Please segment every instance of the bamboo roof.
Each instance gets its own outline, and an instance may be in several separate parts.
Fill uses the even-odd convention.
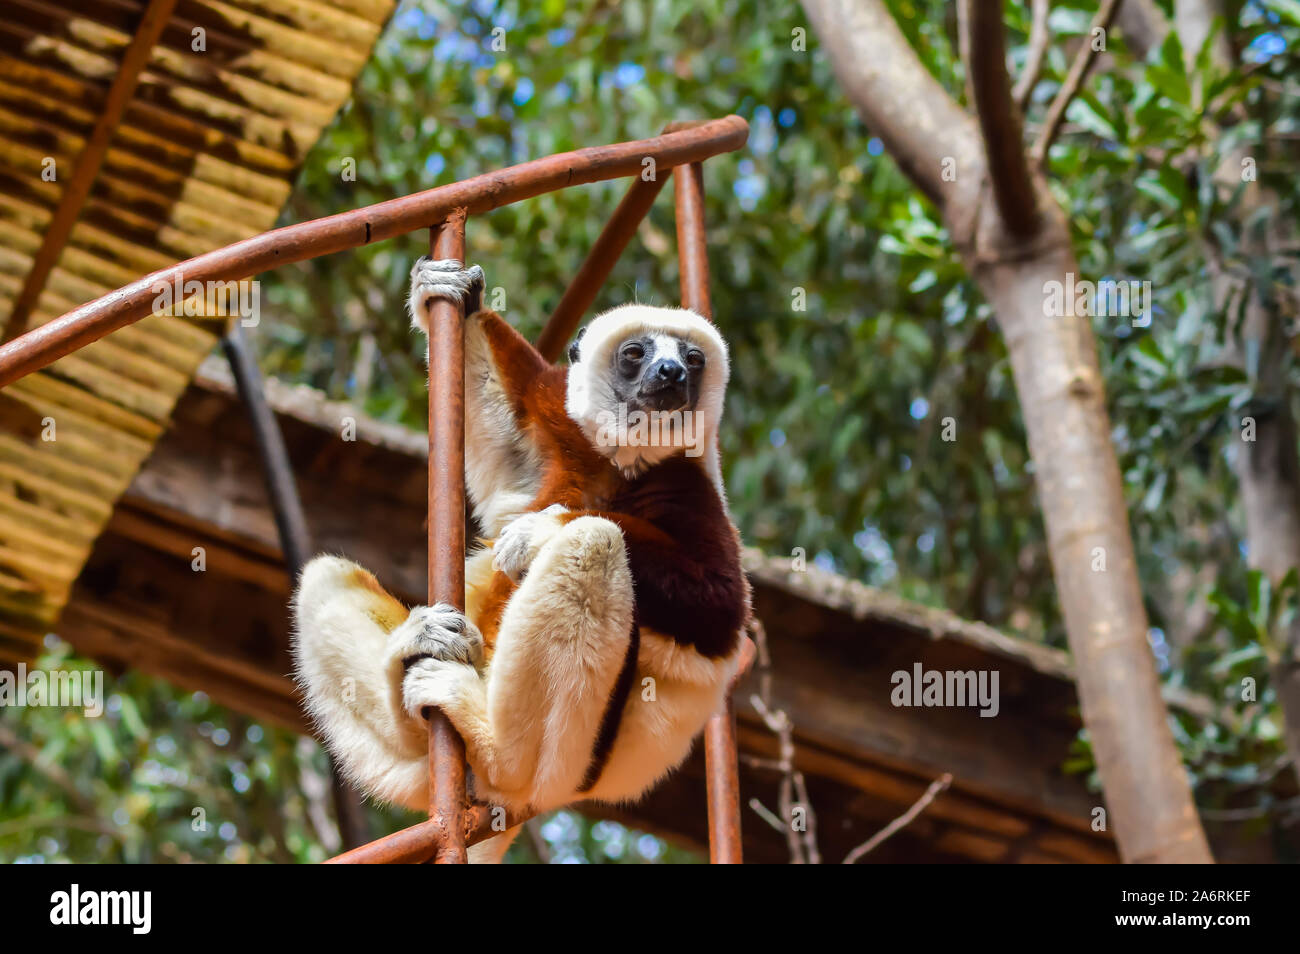
[[[0,30],[0,327],[18,313],[30,329],[157,269],[272,228],[306,154],[345,100],[396,0],[9,0]],[[55,622],[97,536],[168,421],[174,404],[221,331],[219,322],[198,323],[171,317],[152,317],[125,328],[0,392],[0,658],[23,659]]]

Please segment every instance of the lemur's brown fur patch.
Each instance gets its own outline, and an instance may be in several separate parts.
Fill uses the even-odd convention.
[[[563,523],[587,515],[608,518],[622,529],[633,581],[637,622],[711,657],[726,656],[734,650],[749,607],[749,586],[741,568],[739,539],[715,487],[697,460],[677,455],[652,467],[640,476],[628,480],[597,450],[565,409],[568,368],[547,363],[528,341],[496,313],[483,311],[478,316],[520,427],[534,443],[543,462],[541,486],[529,510],[536,512],[556,503],[568,508]],[[514,584],[498,571],[490,584],[479,626],[489,651]]]

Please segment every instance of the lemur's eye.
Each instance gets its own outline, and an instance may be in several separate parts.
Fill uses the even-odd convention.
[[[685,360],[688,367],[694,369],[701,369],[705,364],[705,357],[703,352],[698,349],[691,349],[687,352]]]
[[[621,351],[621,357],[626,360],[637,362],[643,360],[645,353],[643,346],[634,342],[625,345]]]

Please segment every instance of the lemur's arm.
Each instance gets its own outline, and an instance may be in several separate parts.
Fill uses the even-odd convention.
[[[456,261],[422,258],[413,266],[408,303],[414,327],[427,334],[432,303],[439,298],[459,300],[465,307],[465,421],[466,487],[482,532],[489,537],[495,536],[509,521],[530,510],[540,482],[539,457],[531,435],[521,429],[521,400],[537,377],[548,367],[539,354],[499,315],[479,309],[484,285],[483,269]]]
[[[496,312],[482,311],[473,317],[492,352],[493,370],[501,383],[503,392],[517,415],[522,416],[524,400],[540,375],[551,367],[527,339]]]
[[[485,354],[474,354],[477,341],[467,341],[467,372],[480,380],[467,380],[467,387],[482,386],[484,377],[490,377],[508,400],[517,417],[522,415],[524,398],[532,390],[536,377],[552,367],[527,340],[496,312],[481,309],[484,275],[480,266],[466,267],[454,260],[431,260],[426,257],[418,260],[412,271],[412,283],[408,302],[413,324],[427,335],[430,310],[434,301],[440,297],[461,300],[466,318],[472,327],[471,336],[480,336],[489,351]]]

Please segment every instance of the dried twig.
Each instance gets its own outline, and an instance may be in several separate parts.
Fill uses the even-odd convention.
[[[95,834],[106,835],[120,842],[125,840],[127,834],[109,821],[93,817],[75,815],[39,816],[28,815],[0,823],[0,839],[13,835],[29,833],[35,829],[48,827],[83,831]]]
[[[1098,29],[1108,30],[1121,0],[1103,0],[1101,5],[1091,24],[1089,36],[1085,37],[1077,52],[1066,78],[1048,110],[1041,130],[1031,152],[1031,160],[1039,166],[1044,162],[1047,152],[1059,130],[1061,122],[1070,103],[1077,94],[1095,59],[1096,50],[1091,40],[1092,33]]]
[[[764,806],[758,798],[751,798],[748,803],[751,808],[757,814],[773,828],[779,832],[785,833],[789,826]]]
[[[1026,109],[1043,64],[1050,41],[1050,33],[1048,24],[1050,0],[1033,0],[1032,9],[1032,24],[1028,42],[1029,50],[1023,70],[1015,85],[1012,95],[1015,102],[1022,113]]]
[[[1001,17],[1002,5],[988,2],[971,3],[967,24],[969,57],[968,70],[975,107],[983,139],[989,180],[997,210],[1007,230],[1018,239],[1032,238],[1041,227],[1034,184],[1025,152],[1020,113],[1013,101],[1005,60],[1005,32]]]
[[[924,794],[902,815],[897,818],[866,842],[856,848],[845,857],[843,864],[853,864],[910,823],[944,791],[950,786],[953,776],[949,773],[945,773],[930,785]]]
[[[1203,819],[1218,821],[1244,821],[1258,818],[1283,815],[1295,809],[1300,808],[1300,797],[1294,797],[1271,804],[1234,809],[1200,809],[1199,813]]]
[[[745,764],[778,772],[782,775],[778,788],[778,812],[772,812],[756,798],[750,800],[749,806],[772,827],[786,835],[792,864],[820,864],[821,858],[816,842],[815,819],[803,775],[794,765],[795,751],[792,722],[783,710],[773,708],[771,699],[772,681],[771,659],[763,626],[757,619],[751,621],[749,629],[757,650],[755,669],[759,683],[759,692],[751,695],[750,701],[768,728],[778,738],[778,756],[775,760],[744,757]],[[802,831],[795,825],[796,813],[802,813]]]

